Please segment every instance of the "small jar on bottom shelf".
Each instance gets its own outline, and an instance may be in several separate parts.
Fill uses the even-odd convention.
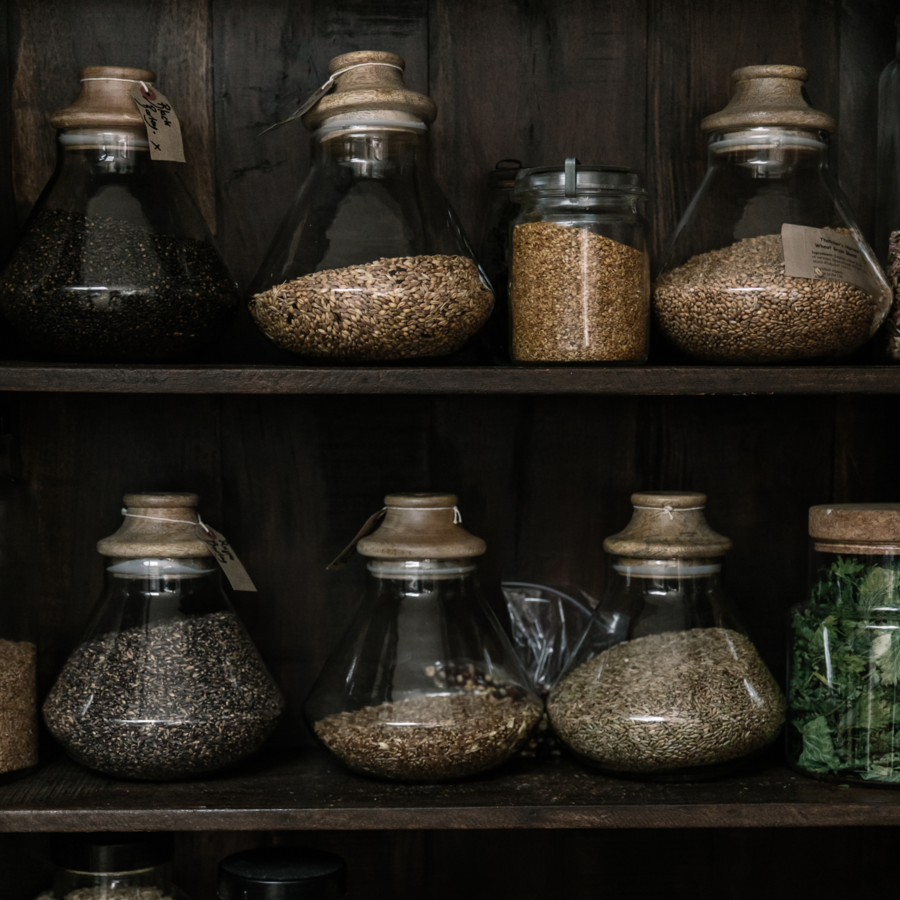
[[[611,555],[608,587],[570,664],[549,696],[548,709],[552,725],[564,743],[582,759],[610,774],[652,780],[699,780],[727,774],[758,755],[776,739],[784,720],[784,700],[780,689],[728,605],[720,587],[721,559],[732,543],[710,529],[703,514],[706,498],[702,493],[634,493],[634,515],[626,530],[605,540],[604,549]]]
[[[523,169],[516,178],[512,199],[522,205],[511,231],[512,252],[509,292],[512,361],[519,363],[545,363],[636,364],[647,360],[650,310],[649,259],[646,236],[647,227],[638,207],[647,197],[636,173],[618,167],[577,166],[576,160],[568,158],[565,167]]]
[[[334,900],[344,895],[346,886],[346,865],[343,859],[325,851],[286,846],[278,846],[246,850],[230,855],[219,863],[217,900]]]
[[[812,507],[808,516],[811,541],[809,599],[791,609],[788,688],[787,758],[790,766],[819,779],[900,785],[900,504],[837,504]]]
[[[188,900],[187,896],[171,882],[170,865],[174,850],[172,835],[161,833],[118,834],[117,833],[54,834],[50,842],[50,860],[58,868],[52,889],[41,894],[36,900]]]
[[[461,527],[454,494],[394,494],[386,496],[384,522],[377,532],[359,541],[358,552],[368,558],[368,578],[364,599],[312,689],[304,710],[313,732],[345,765],[358,773],[401,781],[436,782],[473,775],[502,764],[525,744],[543,709],[507,637],[476,587],[474,558],[486,552],[484,543]]]

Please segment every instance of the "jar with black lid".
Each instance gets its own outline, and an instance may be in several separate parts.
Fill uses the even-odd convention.
[[[219,864],[217,900],[334,900],[344,895],[346,888],[346,865],[343,859],[325,851],[286,846],[278,846],[241,851],[223,859]]]
[[[55,834],[51,837],[49,852],[51,862],[58,868],[53,887],[39,896],[36,900],[188,900],[187,896],[171,882],[170,865],[174,850],[173,835],[166,833],[98,833]]]
[[[173,168],[179,163],[152,161],[146,127],[130,91],[141,82],[151,91],[156,74],[149,70],[114,67],[89,67],[80,71],[81,91],[72,106],[54,113],[50,122],[58,129],[59,163],[27,221],[21,239],[0,279],[0,311],[17,338],[42,356],[77,361],[152,362],[186,358],[225,333],[239,307],[238,287],[217,250],[205,221]]]
[[[509,295],[511,322],[511,354],[512,362],[542,364],[603,363],[634,364],[647,360],[650,305],[649,256],[647,246],[647,225],[640,208],[647,195],[636,173],[625,168],[578,165],[571,157],[564,166],[523,169],[517,176],[512,199],[521,205],[512,226]]]

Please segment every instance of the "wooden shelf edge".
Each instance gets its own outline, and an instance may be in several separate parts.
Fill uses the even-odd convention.
[[[573,368],[526,368],[510,367],[322,368],[247,365],[179,366],[146,365],[132,366],[0,362],[0,391],[35,392],[302,394],[575,394],[643,395],[900,393],[900,366],[734,367],[702,366],[668,366]]]

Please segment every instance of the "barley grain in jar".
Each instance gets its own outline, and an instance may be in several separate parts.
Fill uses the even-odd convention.
[[[565,166],[522,170],[516,180],[513,198],[521,204],[520,213],[511,227],[512,263],[510,278],[511,360],[522,363],[643,363],[647,359],[649,316],[649,260],[646,243],[646,224],[638,207],[647,197],[636,173],[620,168],[581,166],[569,158]]]

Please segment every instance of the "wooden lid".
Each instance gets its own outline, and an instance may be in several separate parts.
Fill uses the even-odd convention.
[[[105,66],[82,68],[78,74],[82,82],[81,91],[72,105],[53,114],[50,122],[57,130],[80,128],[145,128],[142,117],[130,95],[134,82],[142,81],[149,84],[157,78],[153,70]]]
[[[870,503],[866,504],[834,504],[812,506],[809,511],[809,535],[818,541],[828,542],[828,546],[817,545],[817,549],[835,552],[878,553],[883,550],[894,552],[900,544],[900,503]]]
[[[450,559],[480,556],[486,552],[486,546],[483,540],[472,535],[455,521],[458,517],[457,496],[453,494],[423,493],[397,493],[385,496],[386,513],[381,526],[372,534],[359,541],[357,549],[361,555],[381,559]]]
[[[734,91],[730,101],[724,109],[702,119],[701,126],[702,131],[730,132],[755,127],[775,126],[833,132],[837,126],[834,118],[811,107],[804,96],[803,87],[808,77],[807,71],[802,67],[783,65],[761,65],[739,68],[733,72]]]
[[[692,492],[640,492],[632,495],[631,500],[634,506],[632,519],[624,530],[606,539],[603,545],[605,551],[614,555],[644,559],[705,558],[723,556],[732,546],[732,541],[713,531],[707,524],[703,510],[707,499],[705,494]]]
[[[313,131],[333,117],[357,114],[360,120],[374,120],[421,121],[427,124],[433,121],[436,115],[436,106],[428,97],[409,90],[405,87],[403,72],[405,65],[403,58],[395,54],[375,51],[357,51],[332,58],[329,67],[330,74],[349,69],[337,77],[333,91],[321,99],[301,118],[305,127]]]
[[[164,557],[183,558],[212,556],[209,547],[197,537],[195,529],[199,519],[196,511],[199,501],[198,495],[193,493],[143,493],[139,494],[126,494],[123,499],[128,514],[116,533],[99,541],[96,548],[103,556],[123,558],[141,558]]]

